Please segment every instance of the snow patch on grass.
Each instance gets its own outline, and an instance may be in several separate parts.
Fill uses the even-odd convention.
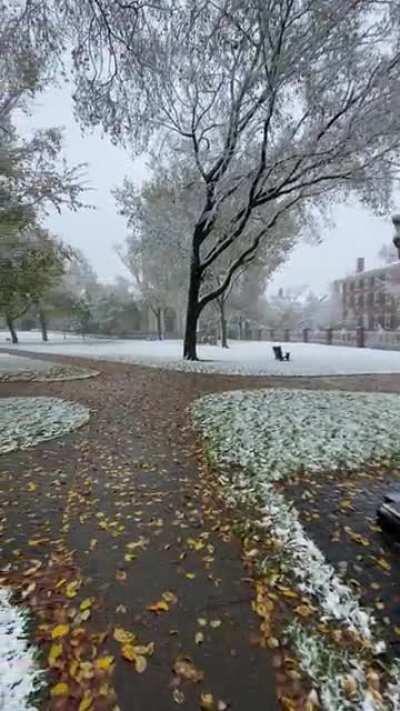
[[[345,648],[339,651],[328,645],[325,639],[309,632],[295,620],[288,628],[286,632],[297,654],[301,667],[319,689],[319,695],[323,708],[332,711],[344,709],[360,709],[364,711],[377,711],[383,707],[374,698],[368,686],[368,681],[364,667],[365,665],[353,656]],[[348,684],[351,683],[353,691],[351,700],[345,693],[346,679]]]
[[[320,472],[340,467],[350,469],[384,460],[399,453],[398,434],[400,423],[400,398],[396,395],[374,395],[277,389],[251,392],[237,392],[206,396],[196,403],[193,411],[195,419],[207,439],[209,451],[218,464],[240,466],[220,478],[226,495],[235,503],[244,503],[255,508],[259,514],[258,526],[264,534],[278,540],[282,549],[281,564],[295,579],[300,590],[317,598],[323,619],[340,622],[370,640],[374,619],[361,608],[351,589],[341,581],[316,545],[306,534],[298,518],[297,511],[274,486],[274,482],[298,471],[304,470]]]
[[[9,590],[0,588],[0,709],[7,711],[29,711],[35,708],[30,699],[39,688],[42,682],[43,673],[39,668],[35,660],[37,653],[35,648],[28,643],[25,630],[28,622],[27,612],[11,604]]]
[[[0,454],[10,452],[17,449],[25,449],[33,446],[40,442],[61,436],[87,423],[90,416],[89,409],[80,404],[55,398],[43,397],[31,397],[25,398],[14,397],[0,399]]]
[[[49,343],[40,343],[40,335],[33,332],[20,332],[20,345],[5,344],[6,333],[0,333],[0,347],[3,339],[6,347],[16,352],[24,350],[42,353],[60,354],[113,361],[129,362],[141,365],[187,372],[251,376],[322,376],[379,373],[400,373],[400,360],[398,351],[387,351],[295,342],[291,343],[281,343],[283,350],[291,352],[291,361],[282,363],[274,359],[272,348],[274,343],[267,341],[230,341],[230,349],[223,349],[217,346],[199,344],[198,351],[200,362],[189,362],[182,359],[183,344],[181,340],[150,341],[150,340],[82,337],[69,335],[65,339],[61,333],[49,333]]]
[[[283,389],[250,391],[237,391],[220,395],[207,396],[201,400],[197,411],[202,421],[201,412],[207,410],[207,435],[211,448],[216,450],[218,460],[230,464],[239,464],[259,480],[276,481],[305,470],[316,473],[340,469],[355,470],[366,465],[385,464],[400,460],[400,446],[398,436],[400,428],[400,399],[398,395]]]

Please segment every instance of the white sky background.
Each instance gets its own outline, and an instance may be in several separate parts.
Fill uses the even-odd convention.
[[[31,129],[61,126],[65,127],[65,156],[70,164],[88,162],[87,177],[92,190],[87,196],[87,201],[95,205],[96,210],[82,210],[74,214],[65,210],[61,216],[53,212],[47,220],[47,225],[54,233],[73,246],[81,249],[88,258],[101,280],[110,280],[119,274],[128,274],[113,249],[114,244],[123,241],[126,233],[125,220],[118,215],[110,190],[121,184],[125,174],[140,184],[147,175],[145,157],[132,161],[124,150],[112,145],[107,137],[101,138],[101,131],[82,133],[73,116],[71,93],[69,86],[58,89],[50,89],[36,99],[32,116],[22,118],[19,123],[20,129],[28,133]],[[322,245],[299,244],[283,267],[276,273],[269,287],[269,291],[306,285],[318,293],[324,293],[331,281],[354,271],[357,256],[365,256],[367,269],[378,265],[377,253],[382,243],[391,241],[393,234],[390,214],[383,218],[374,216],[369,210],[361,207],[338,206],[334,211],[335,228],[325,228]]]

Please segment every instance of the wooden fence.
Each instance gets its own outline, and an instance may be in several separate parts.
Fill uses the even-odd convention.
[[[391,331],[387,330],[373,331],[361,327],[351,330],[335,329],[329,328],[321,330],[314,330],[310,328],[305,328],[301,330],[289,329],[263,329],[263,339],[278,342],[293,342],[316,343],[328,345],[338,345],[354,347],[364,347],[380,349],[400,350],[400,331]]]

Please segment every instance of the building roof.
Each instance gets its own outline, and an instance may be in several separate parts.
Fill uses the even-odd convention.
[[[359,272],[354,272],[353,274],[334,280],[334,283],[338,283],[342,282],[351,281],[360,278],[373,276],[384,273],[385,274],[389,274],[399,272],[400,274],[400,261],[398,262],[394,262],[377,268],[366,270]]]

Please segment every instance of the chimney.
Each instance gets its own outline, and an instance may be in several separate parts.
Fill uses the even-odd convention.
[[[364,272],[365,268],[365,258],[363,257],[359,257],[357,260],[356,268],[356,272],[359,273],[360,273]]]

